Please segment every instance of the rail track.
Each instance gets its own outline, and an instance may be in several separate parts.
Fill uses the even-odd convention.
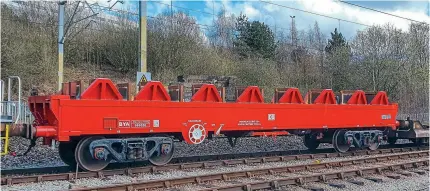
[[[164,166],[153,166],[133,167],[127,168],[106,170],[95,172],[72,172],[53,174],[33,175],[29,176],[4,177],[0,180],[2,185],[10,185],[24,183],[35,183],[47,181],[51,181],[64,180],[69,181],[84,178],[102,178],[115,175],[124,175],[131,176],[142,173],[152,173],[170,170],[181,170],[197,168],[211,168],[219,166],[226,166],[243,164],[245,165],[262,163],[273,162],[291,161],[295,160],[316,159],[339,157],[341,157],[381,154],[405,152],[427,150],[429,147],[410,147],[404,148],[381,149],[373,151],[363,150],[358,150],[345,153],[327,153],[311,154],[289,155],[282,155],[284,152],[276,153],[281,155],[275,156],[268,156],[234,159],[227,159],[207,161],[180,163],[172,164]]]
[[[241,153],[228,154],[212,155],[203,155],[195,156],[177,157],[172,159],[170,163],[173,164],[189,162],[197,162],[217,160],[237,159],[244,158],[257,157],[280,156],[290,155],[318,153],[326,153],[337,152],[332,148],[321,148],[323,149],[318,149],[312,152],[308,150],[294,150],[272,151],[263,152]],[[17,176],[27,175],[46,174],[63,173],[67,173],[74,172],[75,168],[66,165],[64,166],[38,167],[32,168],[26,168],[4,169],[1,170],[1,176],[12,176],[19,175]],[[127,163],[112,163],[108,166],[106,170],[112,170],[124,168],[130,168],[146,166],[151,165],[148,161],[140,161],[139,162]],[[390,145],[388,144],[379,146],[379,149],[402,148],[408,149],[417,146],[412,143],[407,143],[403,144]],[[358,149],[352,147],[350,151],[354,151]]]
[[[242,153],[226,154],[214,155],[204,155],[181,157],[177,157],[172,159],[170,163],[172,164],[190,162],[198,162],[216,160],[222,160],[255,157],[280,156],[291,155],[304,154],[308,154],[312,153],[308,150],[285,150],[283,151],[274,151],[262,152]],[[52,167],[43,167],[29,168],[7,169],[2,169],[1,174],[3,176],[10,176],[28,174],[42,174],[63,173],[72,172],[76,168],[68,166],[56,166]],[[111,163],[106,170],[110,170],[122,168],[129,168],[146,166],[151,165],[146,161],[138,161],[140,162],[128,163]],[[331,148],[325,148],[321,149],[317,149],[314,153],[323,153],[336,152]],[[395,145],[399,148],[404,148],[413,147],[414,144],[407,143],[409,144],[405,144]],[[382,149],[393,148],[393,146],[389,145],[383,145],[379,147]]]
[[[226,154],[214,155],[201,155],[197,156],[177,157],[172,159],[170,163],[172,164],[188,162],[196,162],[216,160],[236,159],[241,158],[257,157],[276,156],[292,155],[301,154],[310,154],[311,152],[307,150],[286,150],[282,151],[274,151],[262,152],[242,153]],[[44,167],[30,168],[8,169],[2,169],[1,174],[3,176],[9,176],[27,174],[58,173],[65,173],[70,172],[74,170],[74,168],[69,166],[56,166],[54,167]],[[111,170],[121,168],[129,168],[145,166],[151,165],[146,161],[138,161],[140,162],[128,163],[112,163],[108,166],[107,170]],[[321,149],[317,149],[314,153],[323,153],[336,152],[331,148],[325,148]],[[413,147],[413,144],[407,144],[395,145],[400,148],[404,148]],[[381,149],[392,148],[389,144],[380,146]]]
[[[350,177],[359,176],[364,177],[370,174],[381,174],[385,171],[395,171],[400,169],[405,170],[412,168],[416,168],[429,165],[428,159],[423,157],[429,157],[429,150],[425,151],[418,151],[410,153],[404,153],[364,158],[321,163],[315,163],[300,165],[276,167],[219,173],[159,180],[145,181],[126,184],[122,184],[100,187],[84,188],[72,189],[76,191],[116,191],[123,190],[127,191],[136,190],[163,189],[193,184],[192,185],[207,187],[198,190],[219,191],[224,190],[228,191],[243,190],[278,189],[283,186],[288,185],[302,185],[309,182],[325,182],[334,179],[344,179]],[[329,172],[318,173],[312,173],[308,175],[304,175],[292,176],[287,174],[314,170],[326,170]],[[249,179],[254,179],[260,177],[271,177],[269,176],[277,177],[266,180],[259,180],[247,183],[240,182],[235,180],[242,178]],[[224,186],[215,186],[210,184],[210,182],[222,181],[230,183],[230,185]],[[367,164],[373,164],[377,162],[376,166],[352,169],[347,167],[355,166],[355,167]],[[390,164],[383,164],[393,160],[400,160],[401,162]],[[331,172],[329,171],[335,168],[348,168],[337,171]],[[405,174],[408,172],[402,172]],[[397,179],[394,176],[392,178]]]

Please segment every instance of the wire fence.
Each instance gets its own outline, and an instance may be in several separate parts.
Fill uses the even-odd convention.
[[[408,117],[412,120],[417,120],[423,123],[427,123],[428,125],[429,121],[429,113],[417,113],[413,114],[399,114],[397,115],[397,119],[401,120],[402,119],[404,120],[408,118]]]

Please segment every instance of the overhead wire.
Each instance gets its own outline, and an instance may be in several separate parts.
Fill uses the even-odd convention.
[[[116,9],[96,4],[92,4],[92,6],[96,6],[102,9],[100,9],[101,12],[102,10],[109,11],[120,13],[128,14],[137,16],[140,15],[136,12],[134,12],[118,9]],[[73,26],[70,28],[85,30],[106,31],[116,33],[120,33],[122,32],[103,29],[99,29],[87,26],[85,27],[79,27]],[[189,24],[196,25],[200,26],[201,29],[206,30],[210,30],[210,29],[215,27],[215,26],[197,23],[187,23]],[[198,12],[203,12],[203,11],[196,10],[167,4],[159,2],[154,1],[154,2],[168,6],[172,6],[178,8],[190,10]],[[317,49],[311,47],[296,45],[285,43],[284,44],[296,47],[300,47],[310,49],[316,50],[320,51],[321,50]],[[159,17],[155,16],[147,16],[148,18],[160,20],[168,20],[168,18]],[[276,28],[279,29],[284,29],[290,31],[291,31],[291,29],[277,26]],[[29,22],[36,24],[46,25],[45,23],[41,23],[30,21]],[[204,13],[211,15],[215,15],[216,14],[205,12]],[[54,26],[59,26],[56,24],[49,24],[47,25]],[[297,38],[297,41],[303,41],[303,39]],[[85,9],[91,8],[89,7],[82,7]],[[306,34],[309,32],[303,32]],[[275,32],[279,31],[280,30],[276,30]],[[4,19],[7,20],[11,20],[9,19]]]
[[[82,27],[72,26],[70,27],[76,29],[83,31],[87,30],[91,31],[108,32],[120,34],[122,34],[122,32],[118,31],[103,29],[99,29],[91,27],[90,28],[88,24],[86,27]],[[307,46],[303,46],[295,44],[290,43],[286,43],[284,42],[283,44],[298,48],[303,48],[311,50],[314,50],[321,51],[318,49]],[[59,25],[57,24],[49,24],[31,21],[27,21],[28,23],[41,25],[45,27],[56,27]],[[208,27],[202,26],[204,27],[199,27],[200,29],[207,30],[211,30],[211,28],[209,25]],[[3,20],[12,21],[19,21],[21,20],[15,19],[2,18]],[[303,41],[303,39],[297,38],[297,41]],[[76,35],[75,35],[74,34],[73,38],[69,38],[72,39],[76,37]],[[153,17],[152,19],[157,19],[157,17]],[[166,20],[167,19],[158,18],[162,20]],[[237,30],[233,30],[236,32],[237,32]],[[193,23],[188,23],[191,24],[195,24]]]
[[[216,14],[202,11],[194,9],[181,7],[173,5],[172,5],[165,3],[154,1],[150,1],[152,2],[168,6],[172,6],[176,8],[187,10],[190,10],[195,12],[199,12],[215,16],[217,16]],[[133,15],[137,15],[138,17],[138,13],[136,12],[132,12],[124,10],[118,9],[113,9],[113,7],[110,11],[122,12],[125,13]],[[275,27],[277,28],[286,30],[291,31],[291,29],[283,27],[281,27],[274,25],[270,25],[266,23],[269,27]],[[210,25],[195,23],[197,25],[209,27],[214,27],[216,26]],[[104,6],[98,5],[93,5],[103,8],[109,8]],[[156,16],[148,16],[147,14],[147,17],[152,18],[156,18]],[[306,31],[305,33],[307,33]]]
[[[327,15],[305,10],[300,9],[292,7],[271,2],[263,0],[259,0],[260,2],[277,6],[306,13],[328,18],[349,23],[370,27],[370,25],[358,22],[348,20]],[[374,9],[358,5],[340,0],[337,1],[365,9],[375,11],[381,13],[415,22],[424,23],[422,22],[411,19],[388,13]],[[136,15],[140,15],[136,12],[132,12],[119,9],[115,9],[112,7],[107,7],[96,4],[97,5],[93,4],[93,6],[97,6],[102,9],[99,11],[111,11],[119,13],[123,13],[138,16]],[[155,1],[154,2],[160,4],[177,8],[206,14],[216,16],[216,14],[194,9],[182,7]],[[73,26],[70,28],[85,30],[102,31],[106,31],[116,33],[120,33],[122,32],[103,29],[92,28],[87,26],[83,27],[79,27]],[[197,23],[187,23],[189,24],[198,25],[201,29],[205,30],[209,30],[215,26]],[[296,47],[300,47],[305,48],[310,50],[314,50],[321,51],[320,49],[310,47],[291,44],[283,42],[284,44]],[[48,25],[53,26],[59,26],[55,24],[50,24],[42,23],[31,21],[26,21],[34,24],[38,24],[46,26]],[[148,18],[162,20],[169,20],[166,18],[155,16],[147,16]],[[274,26],[278,29],[285,29],[291,32],[291,29],[287,28]],[[297,39],[297,41],[303,41],[303,39]],[[7,20],[12,20],[10,19],[4,18],[2,19]],[[83,7],[88,8],[93,9],[90,7]],[[278,31],[276,29],[275,33]],[[304,32],[307,33],[309,32]]]
[[[175,6],[169,4],[156,1],[151,1],[151,2],[159,4],[165,5],[170,7],[171,6],[179,9],[188,10],[195,12],[203,13],[206,14],[214,16],[216,16],[216,14],[203,11],[189,8],[187,8],[175,5]]]
[[[111,9],[110,11],[120,12],[124,13],[138,16],[140,14],[133,12],[117,9]],[[148,18],[163,20],[168,20],[168,18],[164,18],[150,15],[147,15]],[[208,27],[212,27],[214,26],[204,24],[196,23],[188,23],[191,24],[202,26]],[[106,8],[106,7],[98,5],[95,5],[100,7],[102,8]]]
[[[271,2],[263,0],[259,0],[259,1],[264,3],[282,7],[289,9],[303,12],[320,16],[336,20],[355,24],[370,27],[370,25],[354,21],[344,19],[331,16],[314,12],[296,8]],[[342,3],[348,4],[352,6],[356,6],[361,8],[370,10],[384,14],[390,15],[391,16],[400,18],[415,22],[424,23],[426,22],[420,21],[419,21],[404,17],[403,17],[374,9],[355,4],[346,1],[340,0],[336,0]],[[180,9],[188,10],[216,16],[216,14],[203,11],[189,8],[187,8],[175,5],[172,5],[156,1],[150,1],[152,2],[163,5],[170,6]],[[121,12],[134,15],[138,15],[138,13],[117,9],[96,4],[92,4],[93,6],[97,6],[104,9],[101,10],[103,10]],[[288,28],[278,27],[277,28],[287,29],[285,30],[292,30]],[[151,18],[156,18],[153,16],[147,16]],[[90,7],[83,7],[86,8],[92,8]],[[200,24],[196,23],[196,24],[201,25],[203,24]],[[202,25],[205,26],[210,26],[208,25]]]
[[[71,28],[78,29],[88,30],[103,31],[114,32],[121,33],[117,31],[106,30],[104,29],[102,30],[103,29],[99,29],[88,27],[83,27],[71,26]],[[43,25],[41,26],[48,27],[58,27],[58,24],[51,24],[43,23],[32,21],[24,21],[31,24]],[[4,18],[2,17],[2,20],[11,21],[23,21],[18,19],[14,19]]]
[[[371,8],[363,6],[349,2],[341,0],[336,0],[339,2],[353,6],[369,10],[377,12],[383,14],[399,18],[410,21],[420,23],[422,23],[429,24],[423,21],[419,21],[409,18],[404,17],[397,15],[386,12]]]
[[[289,9],[298,11],[303,12],[320,16],[336,20],[346,22],[355,24],[369,27],[371,26],[363,23],[352,21],[340,18],[330,16],[314,12],[305,10],[292,7],[275,3],[263,0],[258,0],[261,2],[274,5],[277,6],[283,7]]]

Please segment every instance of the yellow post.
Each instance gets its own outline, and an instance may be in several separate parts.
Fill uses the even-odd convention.
[[[64,50],[63,46],[64,36],[64,21],[65,3],[67,2],[63,1],[59,3],[58,23],[58,91],[61,91],[63,79],[63,72],[64,54],[63,56]]]
[[[2,156],[8,154],[9,138],[9,124],[5,124],[5,137],[2,137],[0,138],[5,140],[4,143],[4,149],[2,153],[1,154]]]
[[[139,56],[138,71],[141,72],[147,72],[147,28],[147,24],[146,11],[147,13],[146,6],[146,0],[140,0],[139,3],[139,52]]]

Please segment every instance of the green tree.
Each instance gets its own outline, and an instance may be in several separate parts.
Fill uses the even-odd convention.
[[[239,54],[243,56],[248,57],[252,54],[257,53],[266,59],[270,59],[274,58],[275,54],[276,45],[275,43],[274,34],[268,25],[267,25],[258,21],[249,22],[247,16],[242,14],[236,19],[236,29],[238,33],[235,40],[234,45]]]
[[[334,91],[338,91],[348,89],[351,87],[352,83],[350,73],[351,75],[350,64],[349,66],[350,58],[350,49],[348,44],[342,34],[338,32],[336,27],[334,31],[331,35],[331,39],[329,39],[327,44],[325,50],[328,54],[328,65],[329,71],[331,75],[331,83],[330,81],[331,86]]]
[[[349,47],[348,46],[348,44],[342,34],[337,31],[337,29],[336,27],[334,33],[331,33],[331,39],[328,40],[328,43],[326,47],[325,48],[326,52],[330,53],[331,55],[336,49],[341,48]]]

